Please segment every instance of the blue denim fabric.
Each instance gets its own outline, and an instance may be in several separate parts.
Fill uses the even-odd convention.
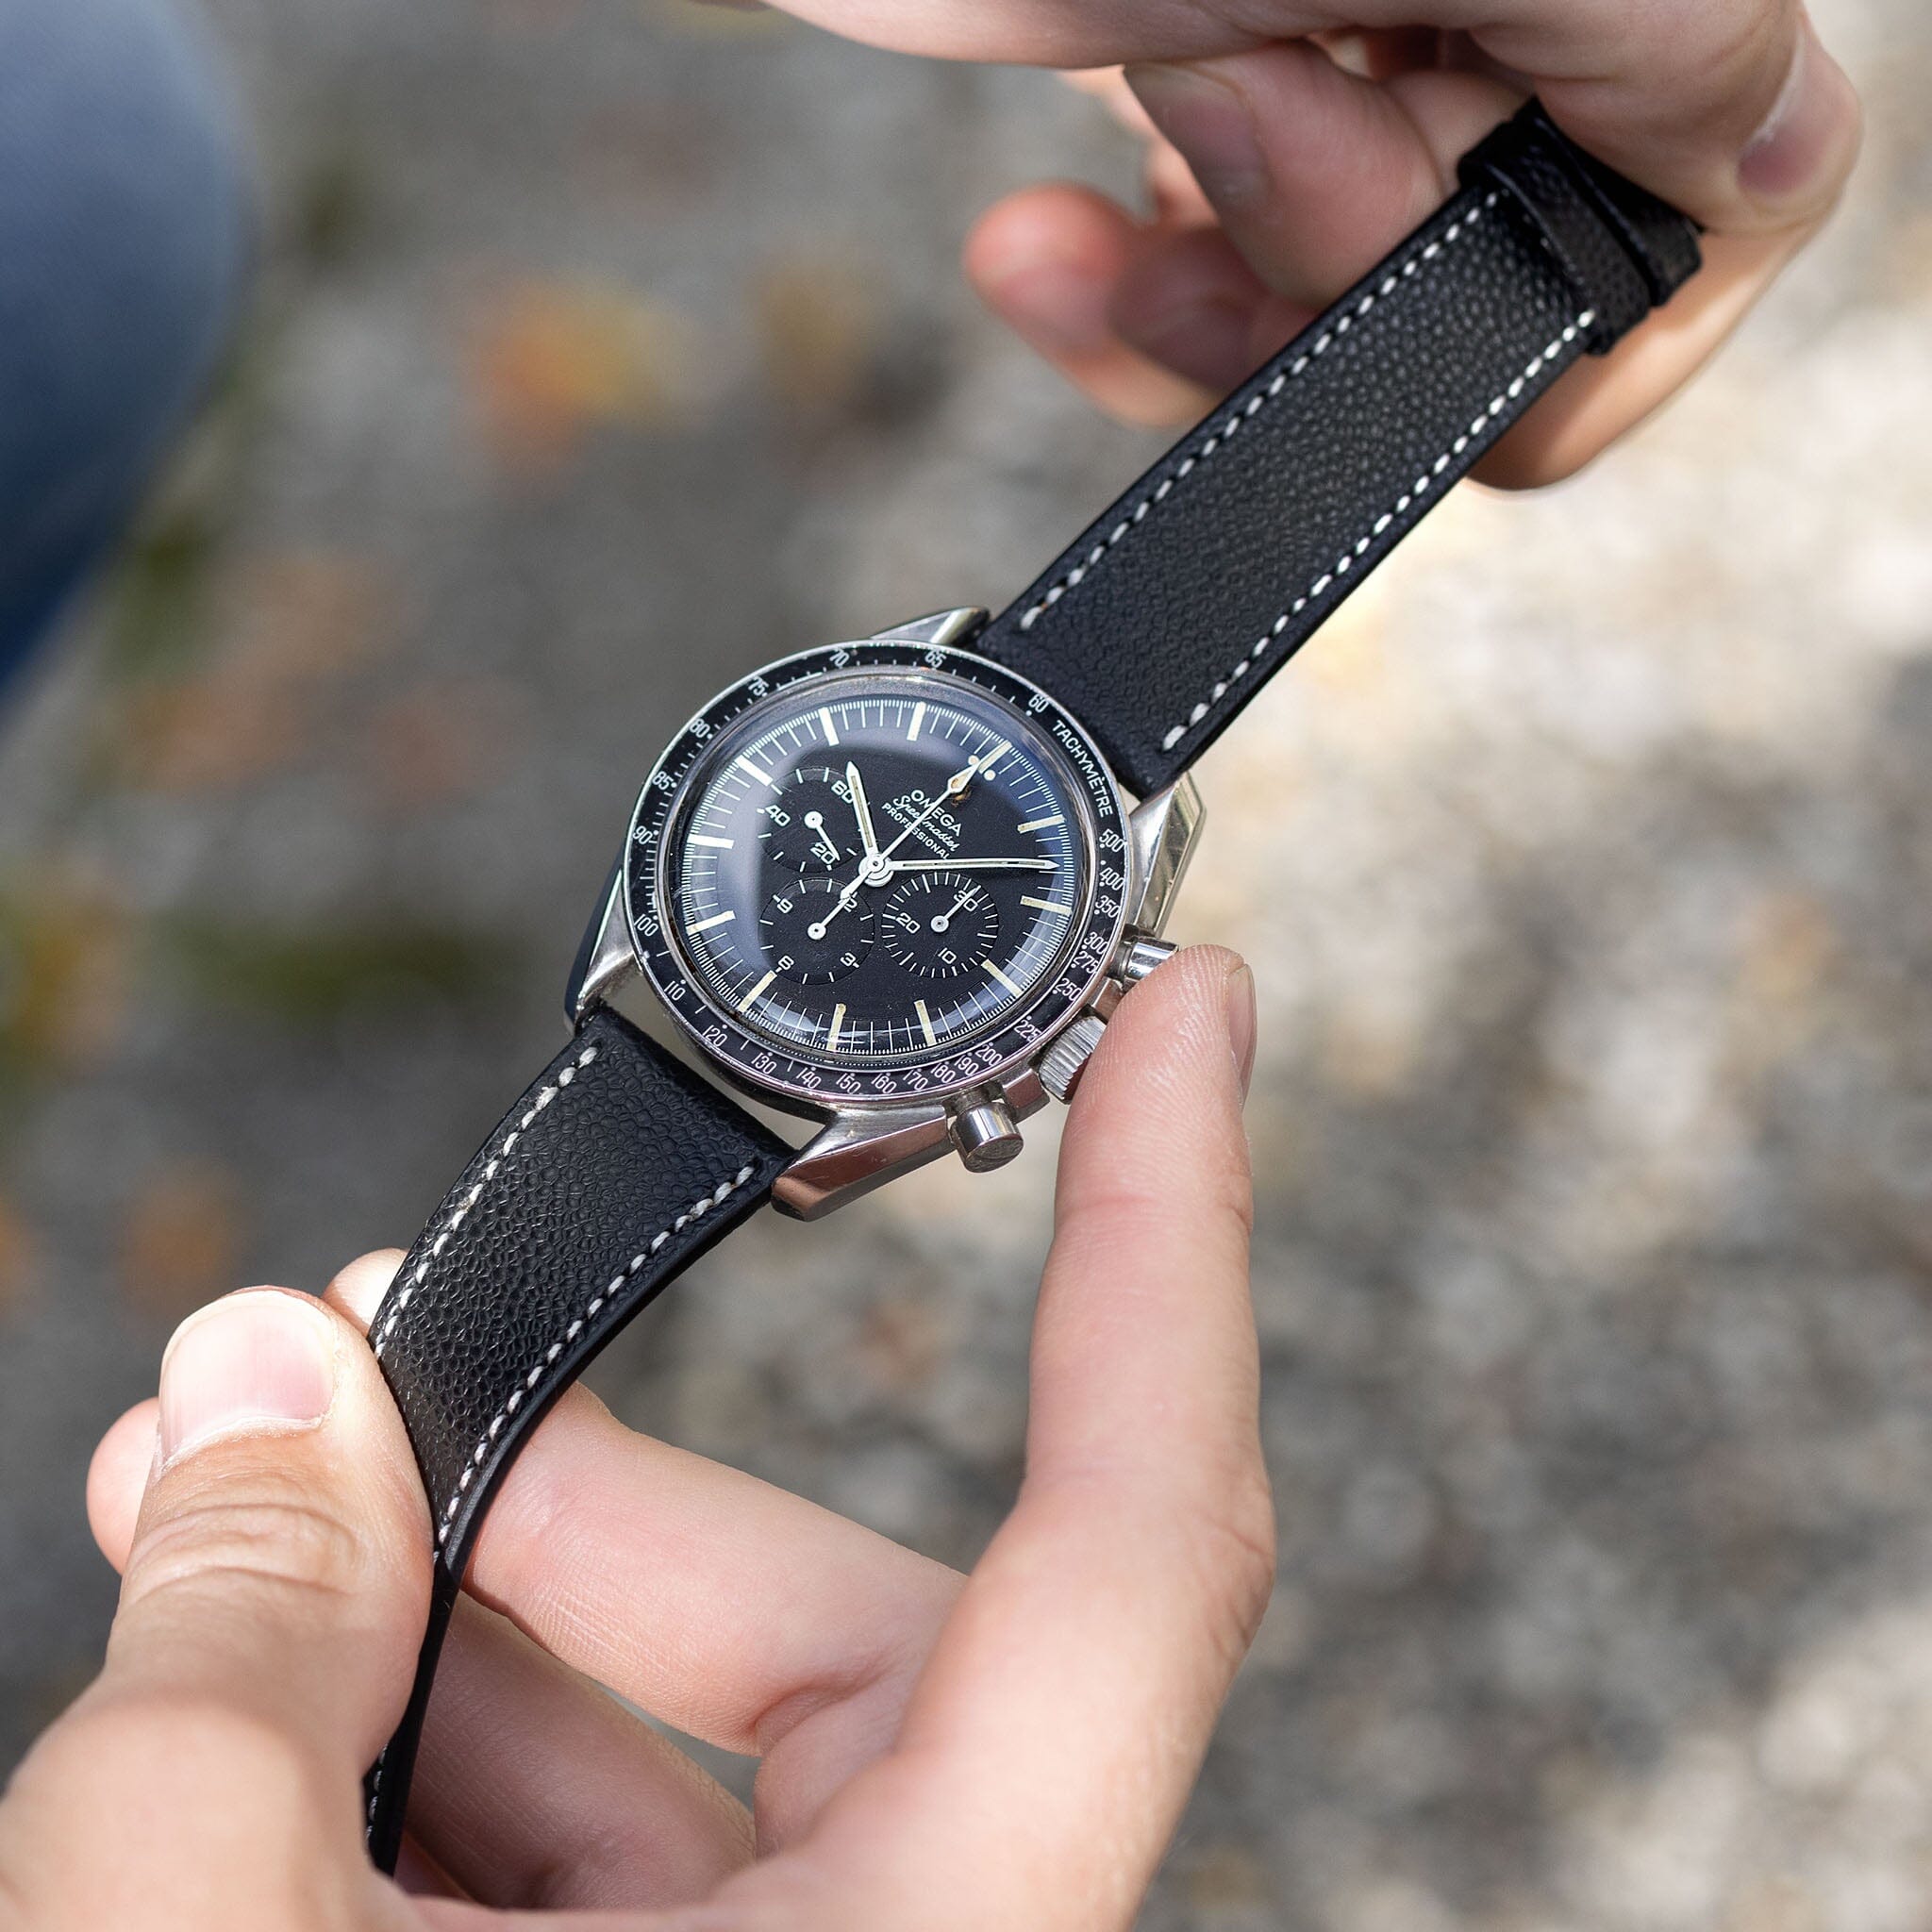
[[[0,687],[19,666],[76,585],[112,544],[161,455],[207,386],[239,307],[250,252],[248,190],[233,112],[199,25],[169,0],[0,0]]]

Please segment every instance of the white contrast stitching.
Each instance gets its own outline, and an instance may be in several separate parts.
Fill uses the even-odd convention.
[[[1557,337],[1532,358],[1526,366],[1392,507],[1379,517],[1368,531],[1280,615],[1203,701],[1194,706],[1186,720],[1168,730],[1161,741],[1162,749],[1171,751],[1188,732],[1202,722],[1235,684],[1246,675],[1308,605],[1324,595],[1339,578],[1347,575],[1381,537],[1444,476],[1454,462],[1561,352],[1595,322],[1595,311],[1584,310]]]
[[[749,1181],[758,1169],[755,1162],[746,1164],[732,1177],[691,1204],[659,1233],[587,1305],[581,1315],[569,1325],[562,1339],[550,1345],[509,1395],[478,1441],[446,1503],[437,1526],[436,1542],[440,1549],[448,1540],[460,1503],[501,1429],[529,1393],[533,1392],[562,1353],[564,1347],[653,1258],[685,1227],[719,1208]]]
[[[1086,558],[1057,581],[1018,620],[1022,632],[1030,631],[1041,616],[1078,584],[1189,475],[1228,441],[1270,402],[1276,398],[1382,300],[1439,258],[1501,199],[1500,192],[1492,192],[1479,206],[1450,225],[1440,238],[1427,242],[1398,266],[1391,267],[1379,285],[1334,321],[1316,341],[1209,434],[1198,450],[1185,458],[1172,475],[1165,478],[1091,549]]]
[[[580,1071],[596,1059],[599,1050],[595,1045],[586,1048],[574,1062],[559,1071],[555,1085],[543,1088],[513,1130],[509,1132],[431,1244],[429,1252],[401,1290],[373,1344],[374,1356],[380,1362],[386,1346],[409,1302],[426,1279],[455,1232],[475,1207],[525,1130],[553,1103],[561,1090],[573,1084]]]

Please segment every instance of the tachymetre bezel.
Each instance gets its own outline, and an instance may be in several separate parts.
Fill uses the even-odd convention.
[[[934,1100],[999,1081],[1036,1058],[1056,1031],[1092,997],[1125,924],[1129,866],[1124,804],[1109,769],[1084,732],[1048,694],[1004,668],[949,646],[880,639],[820,647],[772,664],[731,687],[686,724],[653,769],[633,813],[623,869],[624,910],[638,963],[675,1024],[720,1070],[752,1090],[808,1111]],[[696,972],[665,908],[671,906],[672,837],[683,802],[704,784],[717,746],[758,709],[790,708],[803,685],[883,674],[962,685],[1016,714],[1058,759],[1067,792],[1080,803],[1088,883],[1068,941],[1050,979],[989,1034],[951,1052],[899,1064],[841,1065],[830,1056],[806,1057],[754,1032],[718,1006]]]

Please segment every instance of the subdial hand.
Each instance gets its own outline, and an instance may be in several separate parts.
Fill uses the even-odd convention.
[[[806,827],[814,833],[814,846],[824,857],[828,865],[837,865],[841,855],[837,844],[824,830],[823,814],[815,809],[805,813],[803,822]]]
[[[929,923],[930,930],[936,933],[943,933],[949,929],[952,919],[974,895],[978,889],[970,884],[963,888],[952,905],[942,913],[935,915]]]

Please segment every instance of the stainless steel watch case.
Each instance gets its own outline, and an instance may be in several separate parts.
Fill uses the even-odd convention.
[[[920,1101],[866,1102],[842,1096],[814,1102],[745,1080],[734,1066],[706,1054],[701,1061],[708,1074],[767,1107],[823,1124],[774,1187],[774,1205],[804,1221],[815,1219],[952,1149],[974,1172],[1003,1165],[1022,1150],[1018,1124],[1054,1099],[1068,1099],[1123,993],[1173,950],[1161,938],[1204,823],[1204,808],[1191,777],[1185,776],[1127,812],[1127,889],[1124,922],[1113,953],[1083,998],[1038,1042],[1024,1062],[1006,1067],[982,1086]],[[646,984],[626,916],[621,858],[603,902],[593,914],[567,990],[566,1004],[574,1024],[633,980]],[[966,608],[927,616],[875,634],[875,640],[959,648],[987,621],[984,609]]]

